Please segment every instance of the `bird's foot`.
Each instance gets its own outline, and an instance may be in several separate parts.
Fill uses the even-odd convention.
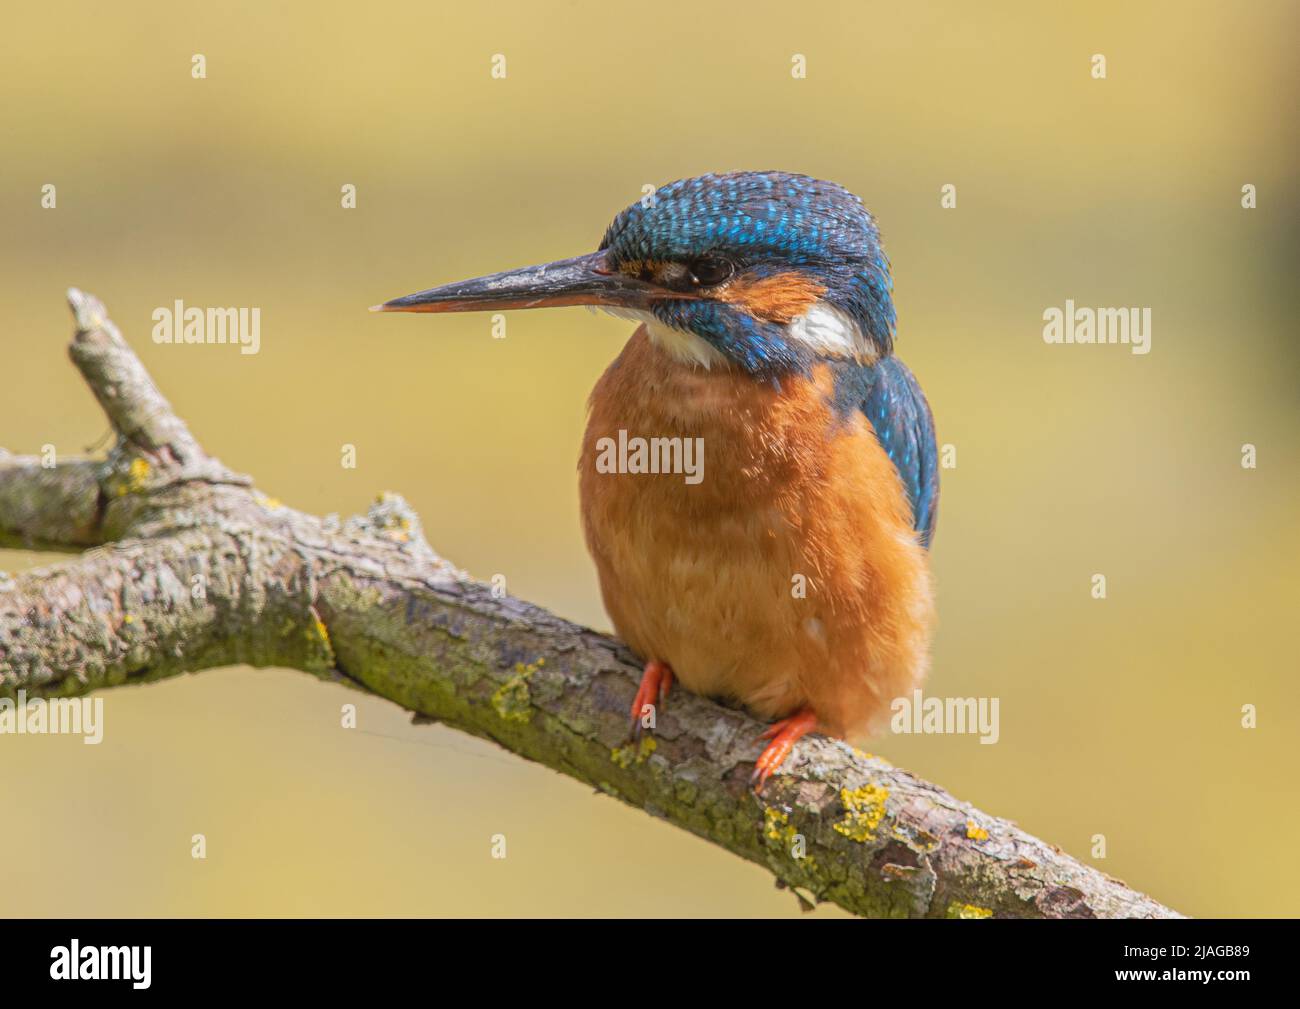
[[[673,673],[668,665],[656,660],[652,660],[646,663],[640,685],[632,705],[629,731],[634,739],[639,738],[644,728],[653,728],[656,723],[655,713],[668,694],[673,682]]]
[[[751,779],[756,794],[760,794],[767,778],[781,766],[792,750],[795,743],[805,735],[817,729],[817,715],[809,708],[805,708],[788,717],[774,722],[759,738],[770,740],[756,763]]]

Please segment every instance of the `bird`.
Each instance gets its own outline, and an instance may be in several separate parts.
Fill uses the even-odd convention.
[[[672,686],[742,706],[770,723],[749,782],[758,795],[810,731],[859,744],[879,731],[894,698],[910,696],[927,675],[935,612],[929,557],[939,504],[934,415],[914,375],[894,353],[896,326],[892,273],[875,218],[856,195],[834,183],[780,170],[704,174],[663,185],[615,215],[595,252],[435,287],[373,306],[374,311],[432,313],[591,305],[640,324],[592,390],[579,463],[581,522],[613,629],[645,665],[629,716],[632,736],[654,729]]]

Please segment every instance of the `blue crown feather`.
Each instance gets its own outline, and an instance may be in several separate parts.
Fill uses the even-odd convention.
[[[876,223],[858,197],[836,184],[801,175],[779,172],[739,172],[682,179],[659,188],[650,201],[634,203],[614,218],[601,244],[616,265],[665,261],[686,262],[705,255],[722,255],[755,278],[792,269],[806,274],[827,289],[821,300],[849,315],[881,355],[891,353],[896,322],[889,262],[882,248]],[[667,301],[655,311],[664,323],[696,333],[746,370],[768,374],[808,367],[810,353],[789,340],[782,327],[752,318],[734,306],[709,300]]]

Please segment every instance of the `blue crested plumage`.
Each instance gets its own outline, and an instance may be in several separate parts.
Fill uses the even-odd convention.
[[[778,276],[797,276],[817,291],[817,301],[846,313],[877,355],[891,352],[896,322],[889,262],[880,243],[877,224],[858,197],[834,183],[783,172],[742,172],[685,179],[662,186],[648,199],[628,207],[612,221],[600,245],[617,268],[651,277],[658,264],[688,264],[710,257],[727,264],[723,284],[735,277],[752,284]],[[665,324],[696,333],[744,369],[764,375],[805,368],[817,354],[786,333],[781,316],[769,319],[745,310],[746,305],[725,300],[685,298],[660,302],[651,309]],[[694,296],[700,287],[683,290]]]

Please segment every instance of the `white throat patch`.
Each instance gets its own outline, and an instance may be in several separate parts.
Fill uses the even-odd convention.
[[[652,342],[677,361],[710,369],[715,366],[722,368],[728,367],[728,361],[722,353],[702,338],[688,331],[675,329],[665,324],[650,312],[631,309],[607,308],[601,307],[610,314],[643,323]]]

